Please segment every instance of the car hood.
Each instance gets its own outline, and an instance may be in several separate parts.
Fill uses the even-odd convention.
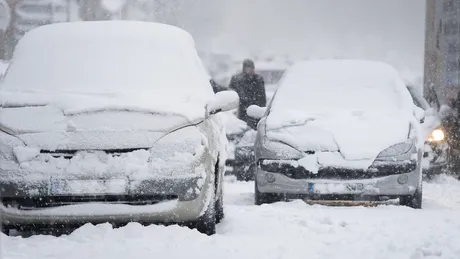
[[[366,117],[344,116],[335,118],[316,118],[312,117],[300,124],[286,125],[282,127],[270,128],[269,123],[267,126],[267,137],[272,140],[282,142],[304,152],[312,151],[317,152],[340,152],[344,159],[349,160],[367,160],[371,161],[375,159],[381,151],[395,144],[406,141],[409,137],[410,121],[402,116],[398,117],[389,116],[385,117]]]
[[[159,113],[138,109],[132,109],[128,110],[112,108],[95,108],[77,111],[66,112],[55,106],[48,106],[4,108],[0,108],[0,129],[19,138],[28,146],[41,149],[52,150],[111,149],[142,148],[150,147],[159,139],[171,132],[181,128],[198,123],[200,119],[192,121],[183,116],[176,114]]]

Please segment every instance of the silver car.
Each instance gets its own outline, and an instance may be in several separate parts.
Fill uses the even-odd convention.
[[[180,222],[193,223],[201,233],[214,234],[216,223],[223,218],[223,197],[222,188],[227,144],[219,112],[235,109],[238,103],[237,93],[227,91],[214,94],[204,69],[194,47],[193,39],[187,32],[175,27],[154,23],[109,21],[111,22],[84,22],[48,25],[31,31],[19,42],[13,61],[0,86],[1,103],[0,112],[0,216],[2,229],[7,233],[12,229],[73,227],[86,223],[110,222],[116,225],[122,225],[133,221],[143,223],[171,223]]]
[[[279,84],[279,88],[267,108],[252,106],[248,108],[248,115],[260,119],[255,145],[255,161],[257,166],[255,174],[255,204],[261,204],[296,198],[327,201],[352,200],[379,201],[398,197],[401,204],[420,209],[422,205],[422,176],[421,165],[423,144],[424,140],[420,131],[420,122],[424,117],[424,112],[413,104],[411,96],[395,70],[389,65],[377,62],[353,60],[303,61],[288,69]]]

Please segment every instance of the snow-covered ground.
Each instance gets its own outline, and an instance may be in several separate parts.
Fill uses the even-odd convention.
[[[134,223],[122,228],[114,229],[108,224],[96,225],[85,225],[68,236],[55,237],[51,236],[35,236],[28,238],[0,236],[0,259],[41,259],[45,258],[74,259],[89,258],[102,259],[151,258],[187,259],[198,258],[235,258],[242,259],[301,258],[356,259],[360,258],[373,259],[410,259],[437,258],[460,259],[460,182],[446,176],[441,176],[432,182],[424,184],[424,210],[418,210],[392,205],[384,205],[377,207],[329,207],[318,205],[308,205],[301,201],[259,206],[253,205],[253,183],[238,182],[230,177],[226,179],[225,200],[226,218],[218,227],[217,234],[210,237],[184,227],[174,226],[143,226]]]

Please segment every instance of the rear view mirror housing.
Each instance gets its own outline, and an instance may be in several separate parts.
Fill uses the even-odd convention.
[[[417,106],[414,106],[414,115],[417,120],[421,123],[423,123],[426,115],[427,113],[427,111],[426,111],[421,108]]]
[[[252,105],[247,108],[246,112],[248,116],[254,119],[259,119],[263,118],[266,112],[267,107],[261,107],[256,105]]]
[[[224,112],[232,110],[237,109],[239,104],[239,98],[237,93],[233,91],[222,91],[216,93],[213,100],[206,105],[206,116],[216,114],[220,112]]]

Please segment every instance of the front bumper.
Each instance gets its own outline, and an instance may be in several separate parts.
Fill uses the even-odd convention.
[[[25,180],[20,177],[14,178],[0,179],[0,219],[2,224],[8,226],[25,226],[80,225],[86,223],[91,223],[95,224],[109,222],[117,224],[125,224],[131,222],[151,223],[188,222],[197,220],[203,213],[209,203],[209,191],[213,188],[209,185],[214,184],[212,173],[204,173],[200,176],[162,177],[153,177],[149,179],[106,179],[102,180],[90,179],[69,179],[57,181],[41,177],[37,180],[29,179]],[[14,175],[14,172],[1,171],[2,175]],[[211,166],[206,171],[212,170]]]
[[[295,170],[264,170],[258,164],[256,175],[256,185],[260,193],[272,193],[283,194],[294,197],[321,198],[321,196],[347,195],[354,196],[374,196],[397,197],[407,195],[413,195],[421,184],[421,177],[420,166],[416,165],[408,167],[395,168],[394,170],[385,169],[379,176],[379,171],[374,170],[369,172],[336,168],[324,168],[317,174],[307,173],[309,172],[299,173],[303,170],[301,168],[296,174]]]

